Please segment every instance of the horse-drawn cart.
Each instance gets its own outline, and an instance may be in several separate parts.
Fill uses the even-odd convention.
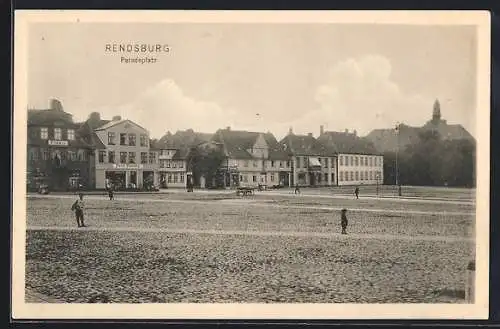
[[[240,195],[244,196],[253,195],[254,193],[255,188],[249,187],[238,187],[236,192],[237,196],[241,196]]]

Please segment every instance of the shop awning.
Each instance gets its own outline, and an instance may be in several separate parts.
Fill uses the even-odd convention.
[[[321,167],[321,163],[320,163],[318,158],[314,157],[309,157],[309,167]]]

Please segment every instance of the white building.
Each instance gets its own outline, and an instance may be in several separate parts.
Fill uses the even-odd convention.
[[[355,131],[351,133],[347,131],[343,132],[331,132],[333,131],[324,132],[321,126],[318,141],[334,151],[337,155],[338,180],[337,184],[340,186],[345,185],[374,185],[383,183],[383,156],[379,153],[368,139],[358,137]]]
[[[128,188],[142,188],[149,184],[157,185],[158,181],[156,170],[158,166],[156,152],[150,151],[150,145],[149,132],[145,129],[137,124],[129,120],[122,120],[120,116],[112,118],[113,120],[93,130],[105,148],[97,151],[95,168],[96,172],[96,189],[102,189],[106,188],[111,184],[117,190]]]

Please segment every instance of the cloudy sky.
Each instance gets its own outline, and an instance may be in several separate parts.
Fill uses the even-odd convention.
[[[203,132],[211,132],[224,127],[272,132],[281,139],[292,126],[295,133],[318,133],[321,124],[329,131],[357,130],[359,135],[365,135],[375,128],[389,128],[400,122],[412,125],[421,125],[431,118],[433,100],[440,99],[443,118],[450,123],[460,123],[475,136],[476,68],[476,44],[475,29],[464,26],[435,26],[299,24],[259,25],[253,24],[172,24],[36,23],[29,27],[28,100],[30,108],[46,108],[50,97],[58,98],[77,121],[86,119],[90,112],[98,111],[104,119],[117,115],[135,121],[149,130],[153,138],[160,138],[165,132],[191,128]],[[121,56],[134,57],[138,55],[105,52],[106,43],[168,44],[171,48],[170,53],[148,55],[158,59],[154,64],[121,63]]]

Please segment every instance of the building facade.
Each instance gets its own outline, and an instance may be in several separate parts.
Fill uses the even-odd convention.
[[[341,186],[346,185],[371,185],[382,184],[383,180],[383,155],[379,153],[368,139],[359,137],[355,131],[351,133],[347,131],[343,132],[323,131],[323,127],[320,127],[320,134],[318,141],[336,153],[338,178],[337,185]]]
[[[157,173],[158,169],[157,152],[150,150],[150,143],[149,132],[137,124],[129,120],[122,120],[121,117],[114,117],[111,121],[95,129],[94,132],[100,142],[105,147],[96,150],[95,164],[96,178],[96,189],[103,189],[111,187],[117,190],[136,188],[140,189],[148,186],[157,185],[158,181]]]
[[[187,165],[187,153],[186,149],[178,149],[165,145],[157,147],[159,165],[158,170],[159,182],[160,188],[179,187],[183,188],[187,186],[188,178],[189,180]]]
[[[56,100],[51,100],[49,109],[39,110],[28,110],[27,135],[27,190],[37,190],[40,184],[47,184],[51,190],[60,191],[75,190],[81,188],[93,188],[95,170],[94,165],[94,147],[78,136],[77,132],[79,125],[73,122],[72,115],[64,111],[61,103]]]
[[[288,153],[291,159],[291,172],[293,173],[290,185],[309,186],[330,186],[337,185],[337,165],[335,152],[317,141],[312,134],[304,135],[295,135],[290,128],[289,133],[280,142]]]
[[[290,186],[291,182],[291,168],[289,158],[287,154],[271,133],[265,133],[242,131],[234,131],[229,128],[219,130],[214,134],[213,141],[221,145],[224,155],[224,160],[221,165],[220,169],[224,176],[224,187],[231,188],[239,186],[256,187],[260,185],[269,186]]]

